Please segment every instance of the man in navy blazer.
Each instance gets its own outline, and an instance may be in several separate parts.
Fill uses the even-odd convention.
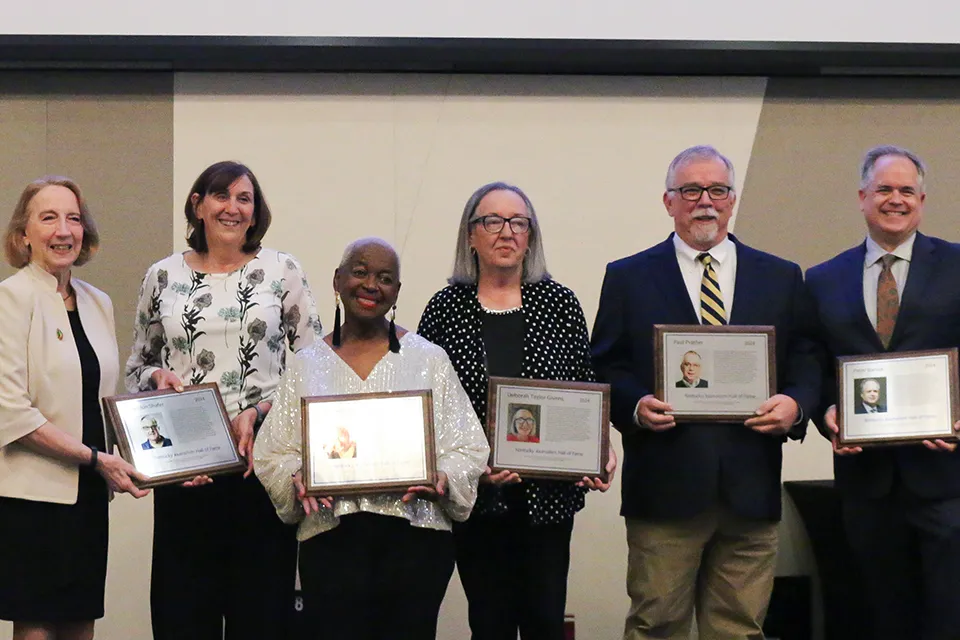
[[[810,303],[798,265],[748,247],[726,232],[736,200],[733,164],[713,147],[697,146],[679,153],[668,169],[663,201],[676,230],[666,241],[607,266],[591,345],[597,374],[612,386],[611,419],[623,437],[622,514],[626,519],[629,555],[627,581],[631,604],[625,627],[624,639],[688,638],[695,606],[700,637],[716,640],[762,638],[762,625],[772,588],[781,508],[780,480],[782,444],[787,436],[802,438],[809,413],[816,408],[819,395],[819,364],[812,335]],[[699,324],[713,312],[701,308],[700,297],[706,262],[714,269],[725,316],[734,325],[774,325],[776,332],[777,388],[771,397],[758,403],[755,416],[742,423],[678,423],[670,413],[671,406],[655,397],[653,328],[654,324]]]
[[[955,444],[939,440],[895,447],[864,449],[837,446],[835,356],[960,347],[960,246],[917,232],[923,215],[925,167],[918,156],[900,147],[882,146],[869,150],[862,164],[859,197],[868,232],[866,241],[807,271],[807,282],[814,298],[821,339],[827,353],[821,410],[812,417],[833,444],[836,485],[842,497],[846,533],[863,572],[872,630],[865,630],[864,638],[935,640],[960,638],[960,454],[954,454]],[[878,333],[879,303],[878,285],[886,268],[892,273],[899,301],[887,345]]]

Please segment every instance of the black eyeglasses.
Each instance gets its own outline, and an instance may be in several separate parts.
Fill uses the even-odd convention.
[[[514,424],[519,426],[520,425],[524,425],[531,426],[535,424],[535,418],[519,417],[514,419]]]
[[[703,192],[706,192],[712,201],[726,200],[732,190],[731,186],[717,184],[704,187],[697,185],[685,185],[677,188],[669,189],[667,191],[679,193],[682,199],[689,201],[700,201]]]
[[[496,214],[492,214],[475,218],[471,221],[471,224],[481,224],[486,232],[493,234],[500,233],[504,227],[504,223],[508,222],[512,232],[515,234],[525,234],[529,232],[530,226],[530,219],[524,216],[515,216],[508,219]]]

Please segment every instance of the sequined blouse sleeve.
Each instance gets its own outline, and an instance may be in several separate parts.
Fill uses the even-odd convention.
[[[255,441],[254,450],[255,473],[270,497],[281,520],[287,524],[294,524],[303,519],[304,513],[294,494],[292,475],[302,467],[302,444],[300,410],[300,383],[303,364],[299,357],[294,357],[282,377],[273,397],[273,405]]]
[[[458,521],[467,520],[476,499],[477,484],[489,458],[489,445],[468,396],[461,385],[448,357],[438,349],[439,354],[435,362],[434,385],[434,416],[437,433],[437,469],[447,474],[447,495],[441,504],[451,519]]]

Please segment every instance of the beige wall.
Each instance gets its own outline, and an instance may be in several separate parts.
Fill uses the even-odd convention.
[[[9,210],[26,181],[50,171],[71,174],[84,187],[103,232],[103,253],[80,273],[114,298],[122,354],[129,350],[134,300],[141,275],[150,263],[184,246],[181,205],[192,180],[208,163],[227,158],[245,161],[257,173],[276,217],[265,243],[294,253],[304,265],[328,327],[331,321],[330,277],[345,244],[361,235],[381,235],[402,252],[404,286],[397,320],[414,329],[424,304],[449,273],[457,222],[465,199],[480,184],[500,178],[521,185],[535,202],[543,226],[548,260],[555,278],[576,290],[592,325],[605,263],[659,242],[672,228],[660,201],[665,166],[678,150],[696,143],[713,143],[735,161],[741,194],[735,228],[741,240],[809,266],[858,241],[863,234],[855,202],[857,161],[866,147],[885,140],[910,145],[932,162],[927,230],[953,239],[945,193],[960,165],[951,135],[960,125],[960,91],[952,82],[898,80],[896,93],[885,80],[776,80],[754,79],[386,75],[5,73],[0,73],[0,195]],[[614,638],[619,634],[627,601],[624,591],[625,548],[617,485],[608,495],[592,495],[574,530],[568,610],[577,616],[579,638]],[[106,618],[98,625],[98,637],[119,640],[149,639],[148,585],[151,532],[150,501],[119,497],[113,504]],[[805,443],[786,446],[784,479],[829,478],[832,460],[825,442],[813,433]],[[779,572],[804,574],[812,569],[804,530],[787,503]],[[455,577],[442,610],[440,639],[466,638],[464,597]]]

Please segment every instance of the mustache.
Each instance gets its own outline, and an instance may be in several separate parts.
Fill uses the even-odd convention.
[[[708,208],[710,209],[705,209],[698,212],[694,215],[694,219],[703,220],[719,220],[719,214],[714,208]]]

